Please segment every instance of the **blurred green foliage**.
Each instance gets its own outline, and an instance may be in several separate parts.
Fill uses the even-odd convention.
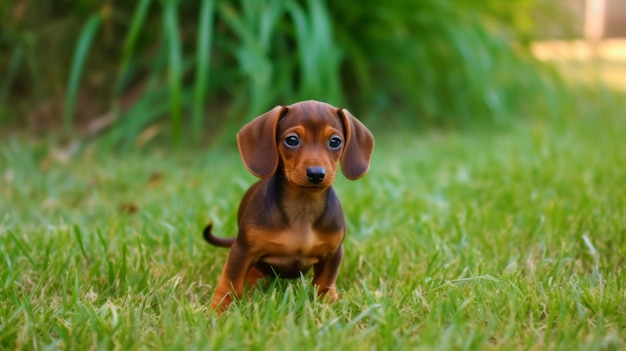
[[[0,123],[46,130],[63,125],[68,134],[78,125],[103,120],[114,142],[130,142],[155,121],[167,121],[168,135],[179,141],[188,129],[195,140],[228,125],[237,125],[278,104],[314,98],[347,107],[360,117],[411,124],[465,125],[505,122],[518,115],[548,107],[545,102],[558,103],[551,73],[531,57],[528,44],[536,32],[533,13],[556,10],[546,0],[426,0],[360,1],[276,0],[46,1],[6,0],[0,6],[0,70],[7,73],[0,75]]]

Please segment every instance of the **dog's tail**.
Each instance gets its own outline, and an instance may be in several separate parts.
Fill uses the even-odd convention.
[[[212,223],[211,222],[204,228],[203,232],[203,236],[206,241],[211,244],[220,247],[225,247],[229,248],[230,247],[234,244],[235,240],[235,238],[222,238],[214,236],[211,232],[212,227]]]

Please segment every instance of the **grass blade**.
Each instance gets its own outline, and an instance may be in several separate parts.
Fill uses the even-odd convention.
[[[138,3],[133,15],[130,26],[125,38],[122,51],[122,61],[120,67],[118,80],[115,89],[115,93],[118,94],[122,88],[131,60],[132,60],[135,47],[140,32],[145,22],[148,9],[151,3],[151,0],[140,0]]]
[[[333,39],[332,25],[328,10],[322,2],[309,0],[308,3],[311,19],[312,31],[315,41],[318,45],[318,57],[316,64],[321,72],[323,79],[317,87],[320,97],[329,102],[337,104],[341,103],[340,71],[339,67],[341,59],[341,54]]]
[[[91,45],[99,28],[103,18],[98,14],[94,14],[89,19],[82,30],[76,47],[72,61],[66,95],[63,119],[64,133],[69,134],[72,130],[72,122],[78,90],[84,67],[85,62],[89,53]]]
[[[164,33],[166,45],[168,61],[168,84],[169,94],[170,120],[174,142],[179,145],[182,135],[182,63],[181,42],[179,32],[179,26],[177,17],[178,5],[178,0],[171,0],[166,2],[164,12]]]
[[[198,50],[196,57],[196,76],[193,99],[192,126],[194,141],[199,141],[203,124],[203,114],[205,97],[207,93],[209,64],[213,32],[213,24],[215,8],[215,0],[203,0],[201,5],[200,12],[198,40],[197,44]]]
[[[9,230],[7,233],[9,238],[11,238],[11,239],[19,249],[21,251],[22,255],[24,255],[34,268],[35,267],[37,266],[36,262],[33,258],[29,253],[30,252],[27,248],[27,247],[13,231]]]
[[[74,225],[74,233],[76,237],[76,239],[84,259],[89,262],[89,256],[86,251],[83,239],[83,234],[79,226],[78,225]]]
[[[9,94],[9,90],[21,65],[23,58],[22,51],[18,48],[16,48],[11,55],[10,63],[9,64],[8,69],[0,87],[0,104],[4,104]]]

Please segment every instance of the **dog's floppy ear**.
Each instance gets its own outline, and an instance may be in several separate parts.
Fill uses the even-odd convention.
[[[339,109],[338,113],[341,118],[344,125],[345,133],[345,147],[341,159],[342,171],[345,177],[352,180],[360,178],[368,171],[374,146],[374,137],[370,131],[346,109]]]
[[[276,135],[279,118],[288,110],[282,106],[278,106],[261,115],[242,127],[237,136],[237,142],[240,154],[244,164],[251,173],[260,178],[268,178],[275,172],[278,166],[279,158],[276,142]]]

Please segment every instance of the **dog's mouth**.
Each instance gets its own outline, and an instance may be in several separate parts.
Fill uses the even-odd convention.
[[[304,192],[315,194],[313,193],[319,193],[327,190],[332,186],[332,182],[329,182],[325,181],[318,183],[305,182],[307,181],[303,182],[297,182],[291,183],[294,185],[299,189]]]
[[[324,184],[309,184],[305,185],[299,185],[298,187],[303,190],[305,191],[312,192],[319,192],[328,189],[328,186]]]

